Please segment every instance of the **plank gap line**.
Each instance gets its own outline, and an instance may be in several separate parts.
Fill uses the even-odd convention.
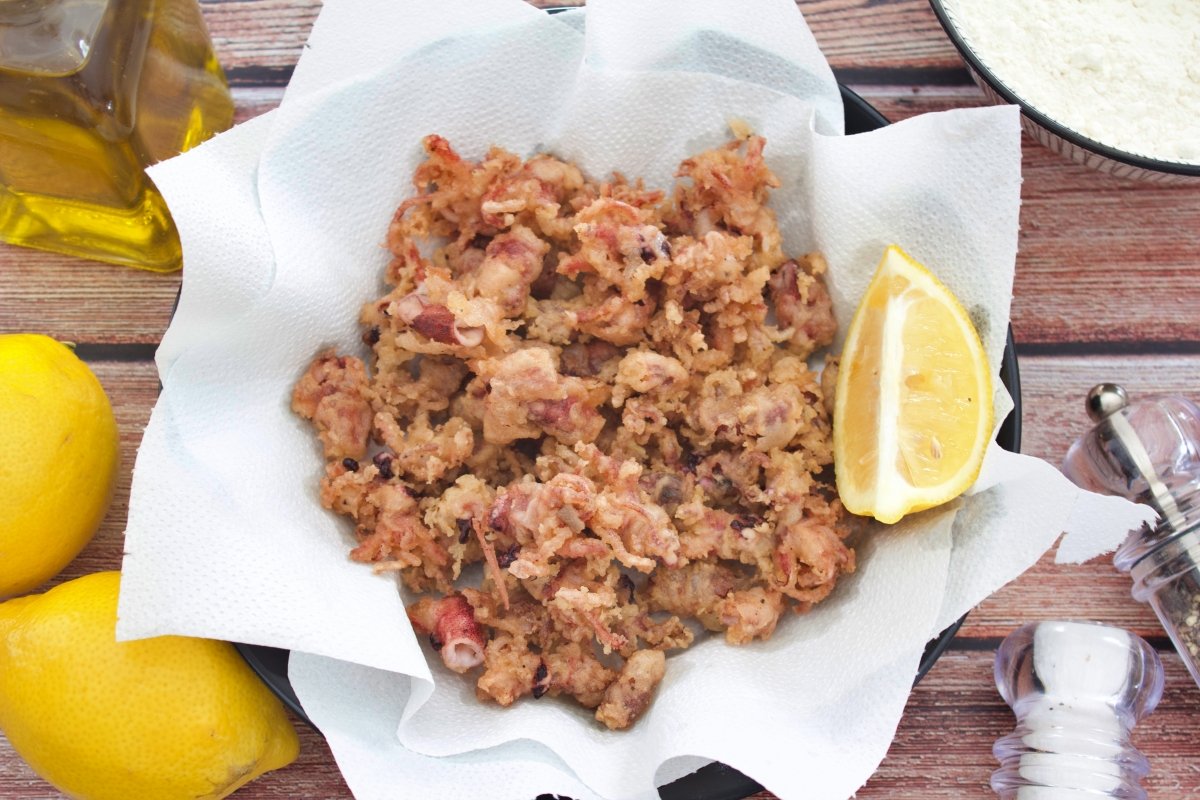
[[[878,87],[917,86],[962,87],[975,85],[965,68],[925,67],[849,67],[833,69],[835,77],[840,83],[850,86],[867,85]]]
[[[1070,357],[1093,356],[1153,356],[1176,355],[1200,355],[1200,340],[1162,341],[1114,341],[1016,342],[1016,352],[1019,359],[1025,357],[1042,357],[1065,356]]]
[[[75,347],[75,354],[86,363],[101,362],[118,362],[122,363],[141,362],[153,362],[159,343],[77,343]]]

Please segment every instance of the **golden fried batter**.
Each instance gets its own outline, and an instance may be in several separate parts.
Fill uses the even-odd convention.
[[[509,705],[524,696],[570,695],[610,728],[627,728],[647,708],[666,671],[664,651],[689,647],[695,635],[688,619],[738,645],[771,636],[785,607],[805,612],[855,566],[841,507],[830,484],[830,387],[805,361],[837,332],[819,253],[788,259],[767,195],[778,182],[763,160],[764,139],[752,136],[683,161],[672,197],[619,176],[600,184],[549,154],[523,160],[496,147],[478,164],[463,159],[439,136],[424,141],[428,158],[414,173],[415,196],[401,203],[387,231],[389,293],[363,307],[364,342],[373,350],[371,369],[354,357],[320,353],[294,388],[293,409],[316,426],[328,463],[321,485],[322,505],[355,520],[358,543],[351,557],[397,573],[412,591],[437,593],[410,606],[410,618],[455,672],[483,668],[475,686],[479,699]],[[482,563],[481,586],[456,586],[465,564]]]

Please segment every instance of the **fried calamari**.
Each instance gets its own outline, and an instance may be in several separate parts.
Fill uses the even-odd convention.
[[[388,230],[390,292],[365,306],[361,316],[373,363],[329,352],[318,355],[293,390],[293,411],[314,423],[328,463],[321,484],[322,505],[355,520],[358,544],[351,557],[397,573],[411,591],[435,593],[410,606],[410,619],[453,671],[481,670],[478,697],[508,706],[522,696],[569,695],[610,728],[628,728],[648,706],[665,673],[664,651],[689,647],[695,634],[687,619],[737,645],[770,637],[787,606],[802,612],[824,599],[856,563],[828,469],[832,464],[829,383],[808,368],[807,358],[832,341],[836,328],[820,254],[788,259],[767,196],[778,182],[763,160],[764,139],[753,137],[686,159],[671,197],[620,176],[598,184],[549,154],[523,160],[495,147],[478,164],[462,159],[442,137],[429,136],[414,181],[417,194],[400,205]],[[484,568],[480,586],[458,586],[465,564]]]

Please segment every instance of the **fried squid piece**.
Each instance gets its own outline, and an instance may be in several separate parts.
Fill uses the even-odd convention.
[[[708,508],[695,495],[690,501],[680,506],[674,517],[679,526],[680,552],[688,561],[715,557],[725,561],[735,561],[764,570],[772,570],[772,554],[775,543],[771,525],[764,520],[747,514],[736,514],[720,509]]]
[[[293,390],[291,407],[295,413],[313,422],[327,459],[361,458],[365,455],[371,430],[372,413],[369,384],[366,368],[361,360],[350,356],[338,356],[330,350],[319,355],[311,364]]]
[[[365,513],[367,495],[375,488],[383,483],[378,468],[372,464],[362,465],[356,460],[347,458],[340,461],[329,462],[320,483],[320,500],[323,507],[357,520]]]
[[[636,344],[644,338],[646,329],[656,310],[656,302],[649,295],[639,302],[630,302],[617,293],[597,297],[584,295],[588,305],[570,314],[574,325],[582,332],[615,345],[624,346]]]
[[[375,429],[379,438],[391,451],[391,463],[394,474],[424,483],[438,481],[465,463],[474,450],[474,434],[469,423],[459,417],[452,417],[444,423],[435,427],[430,425],[428,413],[422,412],[410,423],[402,427],[394,416],[381,412],[375,416]]]
[[[559,369],[564,375],[580,377],[596,378],[610,383],[617,365],[617,359],[621,354],[621,349],[610,343],[599,339],[587,342],[574,342],[564,347],[560,355]]]
[[[483,423],[484,438],[491,443],[504,444],[518,439],[538,437],[545,433],[567,444],[593,441],[604,426],[604,419],[596,409],[596,404],[584,379],[561,376],[555,366],[555,360],[550,351],[540,348],[526,348],[484,365],[481,370],[488,376],[489,392],[484,402]]]
[[[587,642],[593,639],[599,643],[605,653],[624,650],[630,643],[628,637],[613,630],[612,620],[619,618],[618,599],[612,587],[598,582],[590,586],[582,585],[576,588],[564,587],[557,590],[547,605],[556,624],[556,628],[572,641]]]
[[[689,384],[689,374],[681,362],[677,359],[648,350],[635,350],[626,354],[619,363],[614,385],[612,403],[613,407],[620,407],[627,397],[637,394],[647,394],[657,401],[677,399],[686,394]]]
[[[439,599],[424,598],[408,607],[408,616],[418,633],[428,635],[432,646],[438,652],[447,668],[458,673],[464,673],[484,662],[485,650],[485,639],[484,632],[475,619],[472,607],[462,594],[454,593]]]
[[[784,598],[781,592],[758,586],[754,586],[747,589],[733,591],[723,599],[717,610],[720,616],[721,623],[726,629],[726,641],[732,644],[745,644],[755,639],[768,639],[774,631],[784,609]]]
[[[412,331],[434,342],[453,347],[471,348],[479,346],[484,341],[484,327],[477,325],[466,325],[444,304],[432,302],[425,293],[418,289],[405,295],[394,302],[391,309],[397,319],[407,324]]]
[[[784,526],[779,535],[779,544],[776,549],[776,584],[781,591],[798,602],[797,610],[806,610],[829,595],[840,575],[851,573],[855,570],[855,553],[847,548],[836,530],[818,520],[805,519]]]
[[[711,230],[699,237],[680,237],[674,246],[674,257],[662,280],[668,288],[667,296],[683,305],[692,305],[697,299],[706,302],[734,301],[746,304],[760,298],[769,274],[767,270],[753,267],[748,261],[753,251],[753,238],[746,236],[738,236],[723,231]]]
[[[773,273],[768,284],[770,298],[773,303],[777,320],[790,333],[787,342],[788,349],[804,359],[816,350],[831,344],[837,332],[837,324],[833,314],[832,300],[822,278],[827,268],[824,258],[816,253],[807,255],[799,261],[793,259],[785,262]]]
[[[749,371],[721,370],[706,376],[699,400],[689,411],[689,423],[694,433],[694,441],[698,446],[707,447],[716,442],[725,442],[736,445],[748,445],[763,453],[789,446],[794,438],[819,416],[806,390],[810,388],[813,399],[820,400],[815,378],[806,387],[788,381],[756,385],[748,376],[756,373]]]
[[[539,671],[546,672],[541,656],[531,652],[524,641],[506,633],[499,633],[487,643],[484,656],[485,670],[478,680],[476,686],[476,696],[482,700],[491,700],[502,706],[509,706],[523,695],[533,694]]]
[[[753,236],[756,241],[755,252],[768,267],[783,261],[781,238],[774,213],[767,204],[768,190],[779,186],[779,180],[766,165],[763,155],[766,140],[760,136],[751,136],[743,142],[734,140],[723,147],[706,151],[681,163],[676,175],[690,180],[690,184],[683,182],[677,185],[674,199],[675,207],[668,219],[683,232],[699,237],[720,226],[733,233]]]
[[[850,528],[843,523],[839,501],[827,503],[814,499],[811,495],[781,507],[778,521],[778,544],[774,555],[775,567],[769,584],[796,600],[796,611],[804,611],[827,597],[841,576],[856,571],[855,552],[844,544]]]
[[[549,245],[528,228],[517,224],[509,231],[498,235],[487,245],[484,258],[475,271],[467,277],[466,285],[470,294],[498,302],[505,315],[511,317],[523,311],[532,285],[542,272],[544,256],[549,252]]]
[[[645,712],[665,674],[665,656],[661,650],[642,650],[634,653],[626,660],[617,679],[606,689],[603,699],[594,717],[610,729],[619,730],[627,728]]]
[[[580,246],[577,255],[560,261],[557,272],[572,277],[583,272],[594,272],[619,291],[628,302],[638,302],[647,294],[647,281],[660,278],[670,262],[671,249],[667,238],[658,226],[646,222],[646,214],[632,205],[610,198],[599,198],[579,212],[574,230],[578,237]]]
[[[376,399],[375,408],[377,412],[385,410],[398,418],[411,418],[422,412],[428,413],[447,410],[469,372],[463,362],[444,356],[420,356],[400,350],[380,340],[376,345],[376,376],[373,385]]]
[[[836,396],[836,389],[840,364],[840,357],[827,354],[824,361],[824,367],[821,372],[820,385],[823,397],[823,403],[827,418],[833,418]]]
[[[375,486],[365,495],[358,519],[359,524],[356,531],[361,543],[351,551],[351,559],[376,564],[377,569],[395,569],[418,568],[423,575],[440,587],[448,588],[450,578],[447,568],[450,562],[447,551],[422,520],[416,500],[408,488],[398,483],[382,483]]]
[[[728,506],[770,502],[770,495],[760,489],[762,483],[764,470],[770,463],[770,457],[752,449],[736,450],[717,450],[703,456],[693,453],[695,484],[703,493],[705,500],[712,505]],[[754,522],[746,522],[750,517],[745,514],[738,514],[739,522],[753,527]]]
[[[498,183],[508,180],[521,169],[521,159],[499,148],[491,148],[482,162],[473,163],[462,158],[445,138],[435,134],[424,137],[422,144],[428,157],[414,172],[413,184],[419,193],[401,203],[394,216],[388,235],[389,248],[394,254],[408,238],[450,237],[458,233],[466,233],[469,238],[481,232],[493,235],[496,231],[483,217],[482,205],[485,195]]]
[[[642,592],[644,600],[650,609],[696,619],[708,630],[719,631],[725,628],[718,610],[724,600],[734,588],[743,582],[740,575],[732,568],[716,562],[702,561],[689,564],[677,569],[659,571],[648,580]]]
[[[475,619],[494,634],[485,651],[485,671],[477,683],[476,692],[480,698],[506,705],[529,693],[536,699],[548,694],[570,696],[586,707],[594,708],[601,702],[604,692],[617,675],[596,657],[590,639],[579,642],[566,639],[552,622],[546,606],[531,597],[519,586],[512,586],[512,603],[505,609],[496,593],[465,588],[463,592],[475,610]]]
[[[573,642],[565,642],[544,653],[543,660],[547,673],[544,692],[548,692],[551,696],[566,695],[572,697],[584,707],[594,708],[600,704],[610,684],[615,680],[617,673],[603,664],[592,651],[591,646]]]
[[[579,538],[595,514],[596,489],[590,480],[582,476],[562,473],[545,483],[526,481],[512,484],[500,492],[489,509],[488,524],[516,547],[506,553],[507,564],[500,565],[518,578],[525,579],[553,575],[571,540]]]
[[[612,549],[614,555],[624,566],[643,572],[651,572],[659,560],[668,567],[673,567],[680,563],[680,544],[677,532],[664,510],[644,497],[637,487],[637,475],[632,475],[632,486],[602,491],[596,499],[596,513],[591,525],[593,532]]]
[[[458,477],[455,482],[425,508],[424,522],[442,538],[452,559],[452,578],[458,579],[463,564],[478,562],[483,556],[476,534],[486,525],[487,511],[495,495],[493,488],[475,475],[466,474]]]
[[[484,223],[498,229],[510,228],[518,222],[536,228],[545,236],[558,240],[570,239],[573,219],[570,215],[570,199],[587,185],[579,168],[546,154],[538,154],[526,161],[517,172],[506,179],[494,182],[482,198],[481,207]]]
[[[755,584],[752,579],[730,566],[719,562],[693,562],[680,569],[655,573],[643,588],[643,596],[648,607],[654,610],[695,618],[710,631],[725,631],[726,640],[732,644],[744,644],[756,638],[766,639],[772,634],[784,608],[783,593]]]

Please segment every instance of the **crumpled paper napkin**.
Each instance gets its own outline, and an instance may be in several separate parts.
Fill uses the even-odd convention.
[[[783,797],[845,798],[870,777],[891,742],[926,640],[984,597],[1025,570],[1067,529],[1061,552],[1080,560],[1110,549],[1146,515],[1138,506],[1081,492],[1045,462],[992,449],[973,493],[951,505],[872,532],[859,547],[859,570],[811,614],[786,619],[769,642],[734,649],[714,636],[673,657],[653,708],[628,732],[610,733],[565,701],[525,702],[506,710],[476,702],[471,684],[429,660],[409,626],[395,581],[348,560],[351,532],[315,499],[322,463],[312,431],[289,411],[290,389],[313,355],[326,346],[359,351],[358,307],[380,292],[387,222],[410,185],[423,134],[439,132],[470,158],[496,143],[523,155],[550,149],[599,177],[616,169],[666,189],[681,158],[725,141],[735,118],[768,137],[767,160],[784,185],[772,195],[789,253],[825,252],[836,313],[845,326],[886,244],[897,242],[940,275],[971,311],[994,365],[1003,350],[1015,258],[1020,175],[1019,124],[1016,108],[962,110],[920,117],[869,134],[844,137],[837,84],[795,6],[786,0],[748,2],[593,0],[586,11],[549,17],[516,0],[331,0],[324,8],[281,107],[151,171],[179,226],[187,267],[179,310],[157,356],[164,389],[146,431],[134,471],[118,628],[121,639],[173,633],[271,645],[294,650],[290,676],[305,709],[327,737],[349,784],[358,798],[525,797],[544,792],[607,798],[640,797],[711,758],[738,768]]]

